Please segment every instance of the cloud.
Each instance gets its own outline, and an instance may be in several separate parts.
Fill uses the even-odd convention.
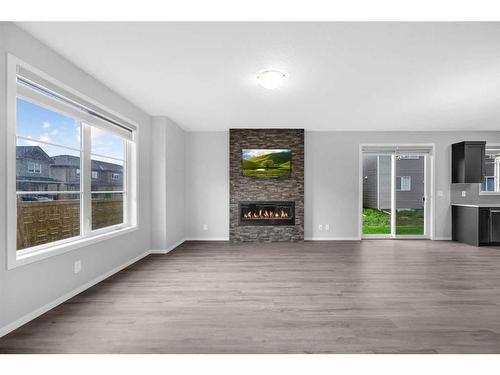
[[[37,142],[29,140],[24,140],[25,143],[32,146],[36,146],[39,145]],[[30,137],[29,135],[28,138],[32,139],[31,135]]]
[[[49,122],[45,121],[44,123],[43,121],[43,129],[47,129],[50,128],[51,124]]]
[[[59,134],[59,130],[57,129],[53,129],[50,133],[50,135],[55,135]]]
[[[51,138],[48,133],[43,133],[39,138],[41,141],[46,142],[51,142]]]
[[[259,156],[272,153],[276,153],[288,151],[290,151],[286,149],[247,149],[243,150],[243,158],[245,159],[249,159],[253,157]]]

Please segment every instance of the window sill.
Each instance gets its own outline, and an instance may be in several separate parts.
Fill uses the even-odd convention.
[[[88,237],[76,239],[72,241],[40,249],[27,252],[24,254],[20,254],[16,253],[9,256],[8,263],[8,270],[13,269],[28,264],[55,256],[80,248],[84,247],[130,233],[138,230],[138,226],[128,227],[120,228],[103,233]]]
[[[500,192],[486,192],[480,191],[479,194],[481,196],[493,196],[500,195]]]

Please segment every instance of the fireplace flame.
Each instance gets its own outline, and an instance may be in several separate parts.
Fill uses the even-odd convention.
[[[260,209],[257,211],[249,211],[245,213],[244,213],[243,217],[246,219],[260,219],[258,220],[267,219],[288,219],[289,217],[288,213],[284,210],[278,211],[268,210],[264,210]]]

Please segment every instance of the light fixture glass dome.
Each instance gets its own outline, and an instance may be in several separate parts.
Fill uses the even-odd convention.
[[[267,69],[260,71],[257,75],[257,82],[263,87],[267,89],[275,89],[281,86],[285,81],[287,77],[286,73],[278,70],[272,69]]]

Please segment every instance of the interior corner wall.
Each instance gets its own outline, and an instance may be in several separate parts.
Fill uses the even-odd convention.
[[[185,239],[185,132],[177,124],[165,117],[152,117],[152,152],[151,169],[153,170],[151,192],[155,202],[152,206],[152,250],[165,251],[170,249]]]
[[[186,132],[186,141],[185,159],[186,165],[186,214],[185,219],[186,237],[190,239],[229,240],[229,132]]]
[[[0,188],[0,332],[54,303],[75,290],[79,290],[95,280],[142,256],[151,249],[151,175],[150,152],[151,146],[150,117],[132,104],[22,30],[12,23],[0,22]],[[6,69],[7,53],[10,53],[52,76],[62,82],[101,103],[107,107],[138,123],[138,192],[138,230],[130,233],[12,269],[7,271],[6,230],[6,191],[7,187],[6,160]],[[82,260],[82,272],[74,274],[73,269],[75,260]]]

